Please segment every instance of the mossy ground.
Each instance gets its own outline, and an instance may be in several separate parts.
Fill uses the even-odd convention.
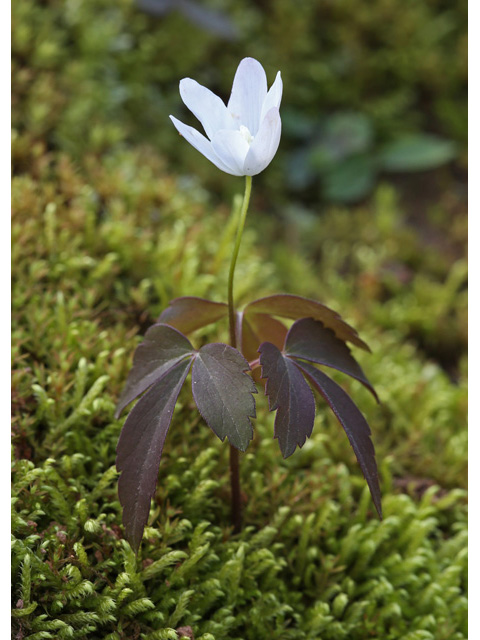
[[[123,421],[112,416],[140,337],[172,297],[194,294],[224,301],[232,230],[229,224],[230,193],[243,185],[212,171],[205,182],[217,189],[215,196],[203,189],[206,160],[188,156],[204,172],[200,178],[182,177],[166,160],[174,133],[161,148],[157,134],[149,145],[132,124],[149,83],[195,74],[188,66],[213,56],[218,45],[203,34],[197,57],[188,48],[170,69],[164,60],[154,72],[153,59],[167,50],[182,17],[172,15],[164,28],[152,27],[126,3],[96,3],[111,16],[109,41],[105,22],[95,23],[93,3],[53,3],[15,2],[14,67],[13,293],[13,638],[34,640],[71,638],[152,640],[185,636],[203,640],[338,639],[460,640],[466,638],[466,286],[464,201],[448,173],[434,173],[435,195],[417,214],[411,196],[385,182],[364,205],[347,208],[292,205],[283,200],[279,168],[257,183],[236,277],[239,302],[282,290],[319,299],[341,313],[370,345],[373,354],[356,353],[383,402],[377,406],[360,384],[338,377],[368,417],[376,447],[384,502],[384,521],[376,519],[368,491],[347,439],[331,414],[320,404],[312,438],[287,461],[281,457],[265,398],[259,397],[254,440],[241,461],[245,529],[234,537],[229,518],[228,447],[217,439],[195,412],[188,388],[183,390],[167,441],[147,530],[137,558],[124,539],[116,488],[115,447]],[[449,74],[435,94],[453,128],[454,101],[442,96]],[[226,325],[196,333],[196,341],[227,339]],[[128,29],[145,43],[133,53],[117,37]],[[284,29],[288,3],[281,2],[272,30]],[[164,114],[166,97],[157,103],[158,113]],[[118,88],[123,86],[129,97],[122,102]],[[297,17],[298,31],[306,25]]]

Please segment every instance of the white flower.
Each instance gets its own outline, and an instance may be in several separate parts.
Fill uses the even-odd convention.
[[[283,88],[280,71],[268,93],[266,74],[261,64],[253,58],[245,58],[240,62],[235,75],[231,95],[227,105],[216,95],[190,78],[180,80],[180,93],[184,103],[202,124],[207,137],[172,116],[170,118],[180,134],[194,147],[221,170],[235,176],[256,175],[265,169],[273,158],[279,146],[281,131],[281,121],[279,111]]]

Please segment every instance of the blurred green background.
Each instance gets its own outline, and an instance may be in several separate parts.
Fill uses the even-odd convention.
[[[338,639],[460,640],[466,638],[466,358],[467,348],[466,187],[467,3],[442,0],[306,0],[302,1],[190,0],[19,0],[12,4],[13,404],[13,613],[15,638],[159,639],[187,637],[205,640]],[[198,125],[179,99],[178,81],[189,75],[228,100],[235,69],[245,55],[261,60],[271,84],[278,69],[283,74],[282,141],[272,164],[257,177],[235,282],[239,303],[281,290],[314,298],[340,312],[370,345],[373,354],[356,354],[383,401],[378,407],[356,383],[338,378],[365,413],[372,428],[381,475],[385,520],[377,521],[352,451],[333,417],[320,405],[312,438],[293,457],[283,461],[273,435],[273,417],[259,393],[255,439],[241,462],[247,528],[234,537],[229,526],[228,452],[198,418],[186,388],[169,434],[145,539],[137,559],[124,541],[116,489],[115,448],[123,420],[113,420],[114,407],[141,336],[172,297],[194,294],[224,301],[232,230],[228,223],[232,201],[244,182],[220,172],[177,134],[167,115]],[[224,325],[199,332],[197,342],[229,339]]]
[[[41,5],[19,2],[13,13],[14,81],[14,127],[78,158],[87,153],[101,153],[115,145],[144,141],[155,146],[177,170],[188,171],[223,186],[220,176],[181,143],[166,115],[186,113],[177,91],[179,78],[191,76],[227,100],[238,61],[247,55],[258,58],[266,68],[271,83],[278,68],[282,71],[284,85],[282,145],[273,169],[260,179],[269,192],[269,200],[281,206],[287,196],[301,202],[355,202],[371,194],[378,180],[445,167],[455,158],[455,168],[442,176],[461,179],[466,159],[466,2],[450,3],[439,0],[374,0],[365,5],[352,0],[306,0],[302,2],[175,2],[160,0],[77,2],[71,1]]]

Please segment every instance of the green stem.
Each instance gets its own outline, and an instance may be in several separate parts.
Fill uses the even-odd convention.
[[[252,176],[246,176],[244,199],[242,204],[234,247],[231,260],[228,281],[228,306],[230,337],[230,342],[233,347],[237,347],[236,332],[236,322],[233,292],[234,273],[240,246],[251,194]],[[241,529],[242,525],[241,498],[239,468],[239,455],[238,450],[230,445],[230,472],[232,503],[232,521],[234,533],[238,533]]]
[[[230,444],[230,470],[231,492],[231,512],[233,529],[233,533],[239,533],[242,528],[242,512],[239,467],[239,451]]]
[[[229,318],[230,342],[233,347],[236,347],[235,314],[233,291],[234,273],[241,242],[244,227],[250,199],[252,183],[252,176],[246,176],[245,191],[237,231],[234,247],[231,260],[228,281],[228,306]]]

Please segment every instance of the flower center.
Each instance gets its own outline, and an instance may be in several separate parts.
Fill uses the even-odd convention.
[[[239,130],[242,136],[250,146],[254,139],[254,138],[247,127],[243,125],[240,125]]]

